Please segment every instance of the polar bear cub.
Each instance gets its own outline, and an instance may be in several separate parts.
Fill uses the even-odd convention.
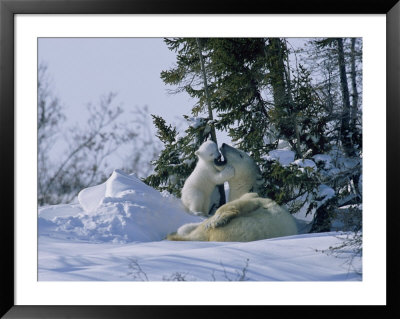
[[[195,227],[185,234],[175,233],[167,236],[167,240],[190,241],[201,241],[244,242],[264,239],[284,236],[295,235],[298,233],[295,220],[291,214],[271,199],[259,197],[257,193],[247,193],[241,197],[220,207],[213,216],[207,219]]]
[[[208,216],[210,208],[211,195],[217,185],[223,184],[226,181],[234,176],[235,172],[232,166],[226,165],[217,169],[214,163],[221,157],[216,144],[212,141],[205,141],[195,153],[198,157],[198,161],[194,170],[185,182],[181,192],[181,200],[185,208],[193,214],[198,215]]]

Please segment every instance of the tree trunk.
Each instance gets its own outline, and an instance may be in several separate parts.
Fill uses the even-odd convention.
[[[329,232],[331,229],[331,218],[329,210],[329,205],[326,203],[320,207],[316,210],[314,220],[313,220],[310,232],[311,233]]]
[[[208,109],[208,115],[210,120],[213,120],[213,116],[210,97],[208,89],[207,79],[206,74],[204,62],[202,52],[202,47],[199,38],[196,38],[197,43],[198,47],[199,56],[203,77],[204,87],[206,98]],[[217,185],[220,196],[219,206],[221,206],[225,204],[226,203],[226,199],[225,194],[224,185]],[[215,128],[212,124],[211,127],[211,138],[218,146],[216,135]]]
[[[351,114],[350,125],[351,131],[355,134],[357,131],[356,124],[357,120],[358,104],[358,95],[356,77],[356,65],[355,56],[356,54],[355,49],[355,45],[356,39],[352,37],[351,42],[351,71],[352,93],[352,101]],[[354,174],[353,178],[355,189],[359,189],[359,184],[360,174]]]
[[[341,126],[340,130],[341,140],[344,152],[348,156],[354,156],[354,150],[352,140],[352,132],[350,124],[350,112],[351,108],[350,103],[350,98],[347,79],[344,53],[343,42],[342,38],[336,39],[338,51],[338,62],[342,94],[343,106],[341,118]]]
[[[355,49],[355,38],[351,38],[351,70],[352,90],[352,102],[351,121],[351,125],[353,129],[354,130],[356,123],[357,114],[358,110],[358,94],[357,90],[356,73],[355,54],[356,56]]]
[[[276,107],[282,107],[287,101],[287,97],[285,87],[285,68],[283,58],[281,51],[281,40],[278,38],[269,38],[269,44],[267,48],[266,55],[268,62],[268,67],[270,72],[271,84],[272,86],[274,103]]]
[[[302,154],[300,146],[300,134],[297,119],[293,109],[294,105],[293,101],[291,97],[290,76],[289,71],[286,70],[284,60],[286,60],[282,51],[285,49],[286,44],[282,42],[279,38],[269,38],[269,44],[265,52],[266,58],[268,62],[269,75],[270,79],[275,107],[285,109],[287,110],[292,122],[292,128],[295,136],[296,142],[291,141],[291,137],[287,136],[289,142],[292,146],[296,153],[296,158],[302,158]]]
[[[204,87],[206,99],[208,110],[208,115],[210,120],[213,120],[213,116],[210,98],[208,87],[206,74],[204,62],[202,52],[202,47],[199,38],[196,38],[198,47],[200,61],[203,78]],[[214,126],[212,126],[211,129],[211,137],[214,142],[217,143],[216,134]]]

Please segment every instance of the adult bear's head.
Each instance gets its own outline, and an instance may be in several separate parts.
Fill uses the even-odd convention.
[[[223,143],[220,149],[223,156],[223,160],[218,159],[214,160],[215,167],[219,170],[222,170],[227,164],[232,165],[235,171],[235,175],[230,179],[228,181],[230,189],[229,201],[233,200],[249,192],[260,192],[260,187],[264,181],[262,178],[259,168],[253,159],[245,152]]]

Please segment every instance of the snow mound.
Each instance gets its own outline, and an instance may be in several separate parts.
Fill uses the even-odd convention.
[[[107,181],[103,184],[87,188],[81,191],[77,197],[83,210],[75,207],[73,212],[69,214],[65,212],[61,215],[52,216],[49,207],[39,209],[39,234],[60,238],[100,242],[112,242],[116,243],[158,241],[164,239],[168,233],[174,232],[183,224],[202,221],[202,218],[190,215],[184,211],[179,199],[167,194],[163,194],[145,184],[133,175],[129,175],[119,170],[115,170]]]

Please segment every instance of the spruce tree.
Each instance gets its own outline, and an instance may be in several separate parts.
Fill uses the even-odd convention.
[[[149,184],[159,189],[165,189],[178,196],[184,181],[193,169],[195,164],[194,152],[204,140],[211,137],[213,128],[227,131],[236,147],[248,153],[259,166],[265,181],[260,194],[271,198],[284,205],[294,214],[304,207],[309,212],[316,210],[313,231],[329,230],[332,215],[340,205],[360,202],[361,196],[356,182],[361,170],[360,118],[359,111],[361,98],[358,94],[360,77],[357,67],[360,60],[360,41],[353,41],[352,47],[347,47],[348,40],[343,40],[343,59],[339,58],[338,39],[318,39],[307,44],[309,61],[294,64],[290,59],[293,50],[289,48],[287,40],[278,38],[201,38],[201,54],[199,54],[199,40],[190,38],[164,39],[168,48],[176,53],[176,66],[160,74],[164,82],[175,87],[175,92],[185,91],[197,101],[192,107],[191,116],[184,117],[190,122],[195,119],[195,125],[189,125],[183,136],[179,137],[175,129],[165,124],[161,118],[154,117],[159,136],[165,147],[155,165],[155,174],[146,180]],[[345,81],[341,79],[343,62],[346,69],[351,70],[352,98],[348,129],[352,130],[351,141],[355,152],[350,151],[341,134],[343,125],[343,90]],[[294,154],[294,162],[283,166],[279,161],[271,160],[270,152],[276,149],[284,142]],[[354,157],[348,161],[345,157],[350,155]],[[201,58],[206,66],[202,68]],[[330,159],[324,162],[320,158]],[[346,166],[350,162],[355,165]]]

